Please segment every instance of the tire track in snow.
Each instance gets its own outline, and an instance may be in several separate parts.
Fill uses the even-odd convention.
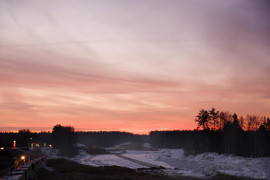
[[[82,160],[88,162],[89,162],[95,157],[97,156],[95,155],[94,155],[88,158]]]
[[[95,161],[91,160],[96,157],[97,157],[97,155],[93,155],[93,156],[86,158],[82,159],[81,162],[83,164],[92,166],[91,165],[101,166],[99,165],[101,164],[96,162],[98,161]]]
[[[148,159],[154,160],[156,158],[156,154],[146,154],[145,158]]]
[[[95,155],[84,159],[81,161],[85,162],[81,164],[92,165],[90,164],[97,166],[97,167],[104,166],[109,166],[113,165],[125,167],[133,169],[142,168],[149,168],[149,166],[145,164],[142,164],[142,162],[136,162],[133,160],[132,159],[123,157],[119,154],[111,154],[111,155],[116,157],[119,159],[109,159],[110,162],[108,163],[105,157],[104,157],[100,159],[96,160],[95,158],[99,157],[100,158],[100,156],[102,157],[103,155]],[[136,165],[135,166],[135,168],[134,168],[132,164]],[[123,162],[121,161],[124,160]],[[152,165],[151,167],[153,167]]]

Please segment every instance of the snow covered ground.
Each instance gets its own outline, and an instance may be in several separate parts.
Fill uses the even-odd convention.
[[[220,155],[216,153],[204,153],[194,156],[184,156],[183,150],[178,150],[164,149],[160,151],[158,159],[163,162],[165,162],[174,167],[176,167],[172,173],[176,173],[180,175],[201,177],[204,176],[214,176],[219,173],[236,176],[247,177],[261,179],[270,179],[270,158],[248,158],[229,155],[224,154]]]
[[[151,149],[149,144],[145,144],[143,148],[150,148],[147,150],[131,150],[125,149],[125,145],[109,148],[106,150],[111,152],[111,154],[91,155],[88,154],[84,151],[82,149],[78,155],[69,159],[82,164],[93,166],[111,166],[113,165],[135,169],[141,168],[162,167],[165,169],[160,169],[158,173],[174,176],[179,176],[202,177],[200,178],[214,176],[221,173],[223,174],[237,176],[254,178],[259,179],[270,179],[270,158],[248,158],[229,155],[220,155],[216,153],[204,153],[194,156],[184,156],[184,152],[183,149]],[[52,152],[52,149],[46,149],[43,151],[47,154],[48,158],[60,158],[56,156],[56,152]]]

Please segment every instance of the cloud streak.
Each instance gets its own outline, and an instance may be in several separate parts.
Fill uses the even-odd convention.
[[[107,130],[130,130],[136,132],[146,132],[153,129],[195,129],[194,117],[199,109],[213,107],[241,114],[252,113],[269,116],[270,70],[269,32],[270,28],[269,17],[269,1],[230,0],[226,1],[163,1],[87,1],[82,0],[74,1],[11,1],[5,0],[0,3],[0,127],[33,127],[40,123],[41,129],[60,123],[81,128]]]

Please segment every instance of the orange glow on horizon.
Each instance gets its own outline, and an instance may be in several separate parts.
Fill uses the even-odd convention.
[[[135,134],[148,134],[152,131],[163,131],[169,130],[167,131],[180,130],[193,130],[197,128],[195,127],[188,127],[188,126],[180,128],[181,127],[177,128],[177,125],[175,125],[170,128],[163,126],[165,127],[153,128],[138,129],[132,128],[121,128],[101,129],[85,128],[76,128],[75,126],[75,131],[78,132],[98,132],[102,131],[105,132],[114,131],[127,132]],[[52,128],[44,128],[40,127],[37,129],[42,129],[40,130],[33,130],[31,129],[36,129],[38,128],[36,127],[33,128],[29,127],[24,127],[20,128],[16,131],[9,131],[8,129],[3,131],[4,130],[0,130],[0,132],[10,132],[17,133],[22,129],[29,129],[31,133],[52,132]],[[62,125],[65,126],[73,126],[71,125]]]

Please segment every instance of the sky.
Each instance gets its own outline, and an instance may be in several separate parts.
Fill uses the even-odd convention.
[[[115,130],[139,133],[147,133],[152,130],[196,129],[195,117],[201,108],[208,109],[212,107],[240,115],[253,114],[270,117],[270,1],[266,0],[165,0],[109,0],[0,0],[0,130],[17,130],[23,128],[30,128],[30,130],[50,130],[57,124],[74,126],[78,130]]]

